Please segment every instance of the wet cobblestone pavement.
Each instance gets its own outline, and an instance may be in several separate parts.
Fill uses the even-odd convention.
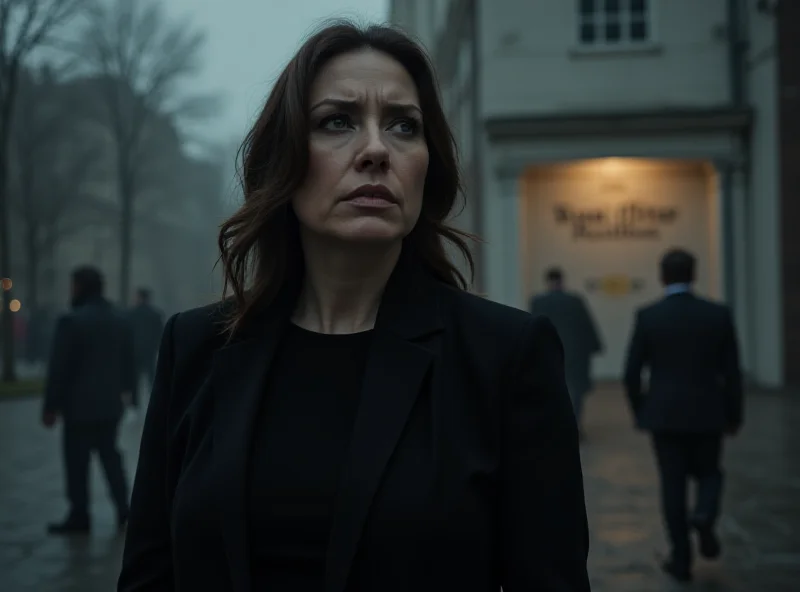
[[[658,570],[657,554],[663,556],[668,549],[660,520],[657,475],[648,436],[633,430],[620,392],[608,389],[591,395],[585,410],[587,438],[584,445],[583,462],[592,541],[589,564],[593,592],[667,592],[674,590],[721,592],[800,592],[800,418],[800,397],[753,395],[747,400],[746,425],[737,437],[726,441],[724,456],[726,487],[719,530],[723,545],[723,556],[720,561],[711,563],[698,559],[695,566],[695,582],[682,586],[672,582]]]
[[[668,592],[675,590],[719,592],[800,592],[800,399],[767,395],[749,397],[747,425],[739,437],[731,441],[726,450],[727,488],[720,533],[725,546],[723,558],[719,563],[697,562],[694,584],[682,587],[669,581],[657,568],[656,553],[666,551],[658,509],[657,484],[648,437],[632,430],[620,393],[612,388],[591,395],[586,408],[587,441],[584,446],[584,467],[592,540],[590,567],[593,592]],[[38,423],[39,403],[36,399],[0,402],[0,592],[110,592],[114,590],[123,540],[115,532],[113,511],[98,466],[93,466],[94,531],[90,537],[65,540],[44,535],[46,522],[62,518],[65,511],[58,431],[45,431]],[[139,431],[135,423],[124,426],[122,438],[129,472],[133,471]]]

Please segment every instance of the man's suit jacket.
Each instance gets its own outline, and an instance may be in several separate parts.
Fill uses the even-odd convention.
[[[641,428],[654,431],[721,432],[730,427],[737,427],[743,422],[743,394],[736,333],[731,313],[726,306],[703,299],[687,292],[668,296],[656,303],[638,311],[630,344],[625,372],[625,382],[629,401]],[[648,393],[643,393],[641,375],[644,367],[650,368]]]
[[[506,592],[588,592],[587,560],[588,538],[577,429],[564,378],[562,346],[550,322],[443,285],[404,256],[393,273],[382,300],[371,345],[350,450],[340,482],[326,562],[325,592],[415,591],[497,592],[501,584]],[[171,316],[164,331],[153,391],[146,418],[134,488],[119,591],[204,590],[250,592],[250,571],[245,498],[247,457],[257,409],[268,372],[293,306],[292,298],[282,298],[228,343],[220,332],[221,311],[217,305]]]
[[[59,318],[54,335],[45,390],[44,411],[61,413],[65,421],[95,421],[118,420],[123,412],[122,395],[126,393],[132,394],[136,384],[132,329],[125,315],[109,302],[101,298],[96,298],[76,308]]]
[[[596,326],[585,302],[580,296],[560,290],[555,290],[534,297],[531,301],[530,310],[534,316],[543,315],[553,322],[561,339],[565,353],[565,371],[568,385],[573,395],[587,393],[593,386],[591,371],[591,356],[598,353],[603,349]]]

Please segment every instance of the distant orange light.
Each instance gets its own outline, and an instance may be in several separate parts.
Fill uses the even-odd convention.
[[[3,278],[2,281],[2,289],[6,291],[8,291],[12,289],[13,283],[11,279],[9,278]]]
[[[17,299],[12,299],[9,304],[9,308],[11,312],[18,312],[21,308],[21,302]]]

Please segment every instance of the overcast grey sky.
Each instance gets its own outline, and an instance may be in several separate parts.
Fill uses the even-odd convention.
[[[189,16],[196,26],[206,31],[207,43],[204,59],[204,69],[193,85],[203,92],[220,92],[224,101],[222,112],[208,123],[202,135],[212,140],[226,142],[240,138],[262,104],[274,79],[306,34],[325,18],[343,16],[362,21],[385,21],[388,14],[388,0],[162,0],[173,17]]]

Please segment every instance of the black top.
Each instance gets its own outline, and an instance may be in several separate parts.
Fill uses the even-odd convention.
[[[371,332],[337,335],[314,333],[291,324],[277,354],[276,361],[268,377],[266,391],[256,423],[250,460],[250,478],[248,506],[253,590],[286,591],[323,590],[325,561],[331,527],[334,500],[342,465],[345,459],[355,418]]]

